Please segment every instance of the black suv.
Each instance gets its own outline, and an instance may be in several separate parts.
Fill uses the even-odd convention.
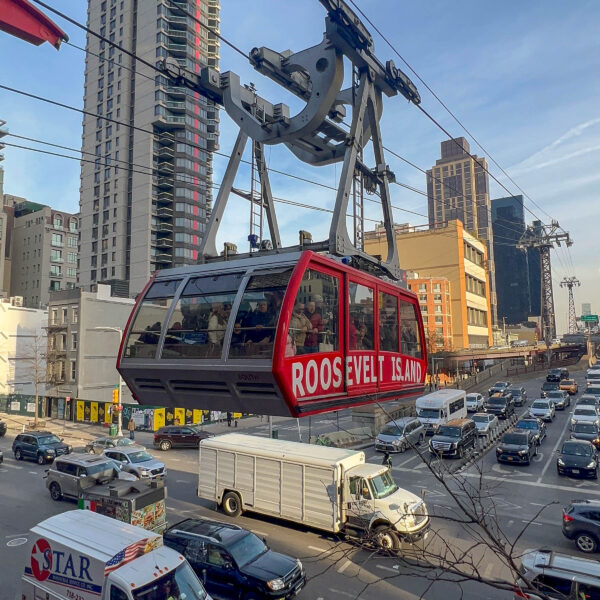
[[[593,553],[597,551],[600,538],[600,500],[573,500],[568,507],[563,509],[563,518],[562,529],[563,535],[569,539],[574,540],[578,549],[583,552],[588,553]]]
[[[438,427],[435,434],[431,439],[429,443],[429,452],[434,455],[463,457],[466,450],[474,448],[476,439],[478,435],[476,426],[474,421],[470,419],[454,419]]]
[[[516,406],[522,406],[526,403],[527,399],[527,392],[523,386],[513,385],[506,389],[512,395],[514,404]]]
[[[0,437],[1,437],[5,435],[7,430],[7,426],[5,422],[4,421],[0,421]]]
[[[40,431],[33,431],[31,432],[18,434],[14,440],[12,446],[12,450],[16,460],[21,460],[25,458],[35,460],[42,465],[48,462],[53,462],[56,457],[61,455],[68,454],[72,451],[72,446],[66,444],[54,434],[50,432]]]
[[[569,377],[569,371],[565,368],[553,368],[548,371],[546,378],[546,382],[559,382]]]
[[[537,446],[535,433],[532,431],[521,431],[517,432],[510,432],[505,434],[502,439],[496,450],[497,461],[510,463],[525,464],[529,465],[533,456],[537,456]]]
[[[546,436],[546,425],[540,418],[533,418],[523,418],[518,421],[515,426],[515,431],[529,431],[533,433],[536,444],[539,446]]]
[[[160,428],[154,433],[153,446],[158,449],[166,451],[172,448],[198,448],[200,441],[209,437],[213,437],[213,434],[203,430],[196,426],[190,425],[186,425],[178,426],[165,426]]]
[[[202,518],[188,518],[174,525],[164,532],[164,544],[183,554],[197,574],[203,579],[207,590],[211,595],[240,598],[264,598],[281,599],[295,596],[305,583],[306,576],[300,561],[291,557],[270,550],[263,541],[251,532],[235,525]]]
[[[501,393],[503,392],[510,387],[511,383],[506,381],[507,382],[503,382],[501,381],[499,382],[495,382],[493,386],[491,386],[488,390],[488,395],[491,395],[495,393]]]
[[[559,382],[558,380],[556,381],[550,381],[552,382],[547,381],[542,384],[540,394],[542,398],[546,397],[548,391],[555,391],[560,389],[559,386]]]
[[[505,419],[512,415],[515,411],[513,399],[512,398],[512,394],[493,393],[484,403],[484,410],[488,413],[494,414],[500,419]]]

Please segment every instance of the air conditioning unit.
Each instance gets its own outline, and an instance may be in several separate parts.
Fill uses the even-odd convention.
[[[14,296],[12,299],[12,304],[17,307],[22,307],[23,305],[23,297],[21,296]]]

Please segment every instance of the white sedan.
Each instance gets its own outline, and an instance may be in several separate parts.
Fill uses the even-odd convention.
[[[466,407],[468,412],[475,412],[482,411],[484,407],[484,399],[482,394],[476,393],[471,393],[466,395]]]
[[[498,427],[499,423],[497,416],[493,414],[484,412],[478,412],[471,417],[475,424],[477,429],[478,435],[482,436],[487,435],[491,433]]]

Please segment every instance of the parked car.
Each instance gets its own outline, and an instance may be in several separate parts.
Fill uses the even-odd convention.
[[[403,417],[387,423],[382,429],[378,435],[375,444],[376,451],[397,452],[403,452],[410,447],[422,443],[426,436],[423,424],[416,417]]]
[[[0,437],[4,436],[6,434],[7,430],[7,425],[4,421],[0,421]]]
[[[547,434],[546,430],[546,426],[544,422],[540,419],[531,417],[532,418],[525,418],[521,419],[516,423],[515,428],[516,431],[529,431],[533,432],[537,445],[539,446]]]
[[[600,449],[600,425],[593,423],[580,421],[573,426],[571,434],[571,439],[578,439],[590,441],[594,445],[597,450]]]
[[[144,447],[136,444],[136,442],[128,437],[120,436],[115,436],[113,437],[106,437],[98,438],[87,443],[84,450],[89,453],[102,454],[106,449],[137,445],[139,449]]]
[[[498,462],[503,462],[529,465],[533,456],[537,455],[538,444],[536,442],[534,433],[529,431],[515,432],[505,433],[500,443],[496,449],[496,457]]]
[[[429,450],[431,454],[442,456],[453,456],[461,458],[464,456],[467,450],[474,448],[477,435],[477,429],[472,419],[453,419],[442,425],[436,430],[436,434],[432,437],[429,443]]]
[[[559,383],[558,381],[554,381],[550,382],[546,381],[542,384],[541,389],[541,396],[542,398],[546,397],[547,392],[552,391],[554,391],[559,389]]]
[[[546,399],[552,401],[554,405],[556,410],[563,410],[572,403],[569,394],[564,391],[559,389],[559,390],[548,391],[546,395]]]
[[[174,425],[172,426],[165,426],[160,428],[154,433],[153,446],[158,449],[166,451],[172,448],[198,448],[200,440],[213,437],[213,434],[203,430],[200,427],[192,425]]]
[[[569,377],[569,370],[563,367],[558,368],[553,368],[549,370],[546,377],[546,381],[551,382],[559,382]]]
[[[545,399],[536,399],[532,404],[529,410],[529,415],[532,417],[541,419],[548,422],[552,422],[555,416],[555,408],[553,402],[549,400]]]
[[[285,599],[295,596],[305,584],[306,578],[302,563],[297,559],[271,550],[264,541],[251,532],[235,524],[219,522],[204,518],[189,518],[170,527],[163,534],[164,544],[180,552],[188,561],[194,570],[204,581],[205,587],[210,594],[220,597]]]
[[[164,464],[156,459],[145,450],[135,446],[117,448],[115,449],[104,450],[104,455],[114,460],[121,465],[124,470],[141,478],[154,478],[166,476],[166,468]]]
[[[484,403],[484,399],[482,395],[478,393],[471,393],[466,395],[466,406],[468,412],[477,412],[483,410]]]
[[[515,406],[523,406],[527,401],[527,393],[524,387],[516,385],[512,385],[506,390],[512,395],[513,401]]]
[[[577,547],[580,551],[587,553],[594,553],[598,551],[598,546],[600,539],[600,500],[583,500],[572,500],[569,505],[563,509],[562,532],[567,539],[574,540]]]
[[[500,419],[505,419],[514,414],[514,404],[512,400],[512,395],[506,395],[502,393],[494,393],[485,401],[484,410],[489,413],[494,414]]]
[[[595,424],[600,425],[600,418],[597,410],[594,406],[588,405],[577,405],[574,410],[571,416],[571,429],[573,429],[578,422],[586,422]]]
[[[494,431],[499,425],[498,419],[495,414],[483,412],[478,412],[480,413],[476,413],[471,417],[474,422],[477,429],[478,435],[482,436],[484,435],[488,435]]]
[[[578,393],[578,386],[577,382],[573,379],[564,379],[559,382],[559,389],[566,391],[571,395],[574,395]]]
[[[504,392],[509,386],[510,388],[511,383],[507,381],[498,381],[500,382],[495,382],[488,390],[488,395],[491,395],[498,392]]]
[[[568,440],[563,443],[557,459],[557,472],[559,476],[567,475],[580,476],[586,476],[594,479],[598,479],[598,465],[595,447],[590,442],[581,440]]]
[[[570,600],[591,599],[597,596],[598,589],[600,585],[600,569],[597,561],[558,553],[548,549],[526,551],[521,558],[521,571],[524,578],[528,581],[546,597],[558,600]],[[540,597],[532,593],[524,584],[517,582],[515,589],[514,600],[521,600],[525,598],[536,600]]]
[[[58,456],[68,454],[72,451],[72,446],[66,444],[53,433],[45,431],[32,431],[25,433],[21,433],[16,436],[12,445],[12,450],[16,460],[28,459],[35,460],[40,464],[50,463]]]

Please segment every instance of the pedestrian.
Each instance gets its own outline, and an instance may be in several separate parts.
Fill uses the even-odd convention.
[[[229,411],[227,411],[227,421],[228,427],[231,427],[232,417],[232,413]]]
[[[392,467],[392,460],[389,452],[385,452],[384,455],[382,462],[382,465],[387,467],[391,469]]]
[[[128,423],[128,428],[131,441],[132,440],[134,440],[136,427],[135,422],[132,416],[131,416]]]

